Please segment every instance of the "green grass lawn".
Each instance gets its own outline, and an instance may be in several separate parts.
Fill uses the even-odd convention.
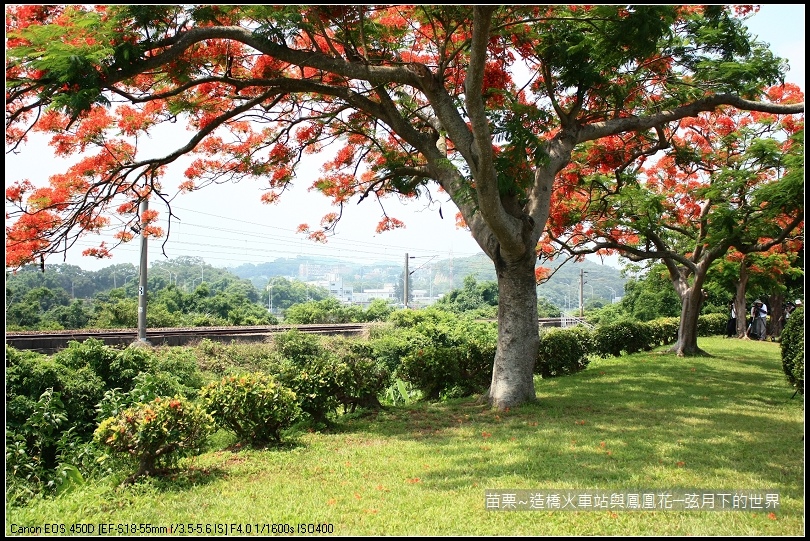
[[[594,361],[582,374],[537,382],[537,403],[499,414],[468,399],[385,409],[378,413],[343,417],[331,433],[291,433],[283,449],[233,449],[230,437],[222,431],[212,438],[209,452],[184,462],[185,470],[172,477],[146,480],[127,487],[118,486],[123,477],[91,482],[57,498],[36,499],[24,508],[6,508],[6,535],[44,524],[89,524],[97,535],[101,524],[113,524],[113,533],[136,532],[146,534],[202,532],[240,534],[270,534],[289,525],[322,524],[331,535],[531,535],[679,535],[800,536],[804,534],[804,397],[795,395],[782,374],[779,343],[702,338],[699,343],[711,356],[681,359],[662,351]],[[734,511],[546,511],[486,511],[486,489],[546,491],[578,490],[628,492],[634,490],[779,491],[779,508],[774,512]]]

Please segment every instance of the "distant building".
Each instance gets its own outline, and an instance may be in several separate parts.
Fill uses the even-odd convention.
[[[355,293],[354,296],[354,303],[363,306],[368,306],[374,299],[382,299],[390,303],[396,303],[397,298],[394,286],[387,283],[382,289],[364,289],[364,291]]]
[[[329,294],[335,297],[341,302],[345,304],[354,304],[355,302],[353,288],[345,286],[341,275],[332,273],[327,273],[324,280],[309,281],[308,284],[324,288],[324,289],[328,290]]]

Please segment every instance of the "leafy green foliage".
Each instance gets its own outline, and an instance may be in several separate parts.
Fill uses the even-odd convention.
[[[48,389],[58,388],[60,383],[60,372],[57,366],[47,356],[34,352],[18,350],[6,344],[6,385],[5,389],[6,399],[6,429],[19,430],[32,415],[35,405],[43,393]]]
[[[352,323],[376,321],[384,321],[394,309],[382,299],[376,299],[364,311],[360,306],[342,304],[336,297],[329,297],[322,300],[305,302],[290,306],[284,313],[284,319],[286,323],[295,324],[311,324]]]
[[[698,336],[705,336],[720,335],[724,334],[726,325],[729,317],[723,313],[713,313],[698,316],[697,327]]]
[[[282,384],[293,390],[298,401],[300,408],[315,425],[327,425],[331,423],[328,415],[335,411],[339,404],[338,397],[341,386],[341,374],[344,367],[338,366],[338,362],[330,356],[324,354],[314,357],[295,360],[281,359],[273,370]]]
[[[554,328],[541,333],[537,360],[534,371],[544,378],[549,378],[573,374],[583,370],[589,365],[589,357],[594,351],[594,339],[593,332],[584,326],[576,326],[563,329]]]
[[[374,340],[374,347],[387,349],[389,354],[397,351],[404,352],[395,371],[395,376],[414,385],[428,399],[447,397],[467,396],[483,391],[491,381],[497,338],[497,329],[495,325],[463,318],[435,309],[397,312],[390,318],[394,326],[393,334],[400,341],[381,342]]]
[[[791,385],[802,395],[804,394],[804,367],[805,343],[803,321],[804,311],[802,307],[797,307],[791,314],[787,321],[781,335],[781,354],[783,371]]]
[[[283,333],[278,333],[273,336],[273,343],[274,349],[284,357],[298,363],[303,363],[310,359],[316,358],[322,354],[323,350],[321,342],[318,336],[313,334],[304,333],[296,329],[292,329]]]
[[[493,281],[487,281],[479,284],[474,276],[470,275],[464,278],[464,284],[462,288],[452,290],[436,302],[436,308],[456,313],[474,312],[478,315],[482,315],[486,317],[492,317],[496,315],[499,296],[497,282]]]
[[[596,352],[603,357],[612,356],[618,356],[625,352],[629,354],[651,349],[653,338],[653,331],[650,325],[642,322],[622,321],[601,325],[594,330],[594,337],[596,348]]]
[[[180,458],[194,454],[198,452],[208,434],[212,431],[214,423],[212,418],[204,409],[185,398],[178,396],[171,398],[158,397],[147,403],[138,403],[115,416],[102,421],[94,433],[94,440],[101,445],[109,447],[112,451],[134,458],[137,462],[137,469],[131,478],[160,473],[159,469],[175,466]]]
[[[90,367],[85,366],[74,369],[59,366],[59,387],[61,395],[69,421],[69,425],[77,436],[90,437],[96,425],[95,418],[95,407],[103,398],[106,384]]]
[[[651,346],[655,347],[672,343],[676,341],[679,328],[680,319],[675,317],[664,317],[648,322],[651,329]]]
[[[627,281],[625,288],[625,294],[621,302],[622,308],[636,320],[649,321],[663,317],[679,317],[681,312],[681,302],[673,286],[664,264],[654,264],[641,279]]]
[[[274,376],[261,373],[250,373],[237,376],[227,376],[219,381],[208,384],[200,391],[200,397],[218,425],[234,432],[240,441],[256,445],[281,442],[281,430],[292,425],[300,413],[294,392],[280,383]]]
[[[30,417],[16,430],[6,429],[6,455],[7,499],[11,501],[26,501],[40,492],[59,492],[65,490],[71,482],[83,482],[81,476],[75,467],[64,462],[63,449],[59,444],[65,440],[60,435],[70,433],[67,414],[59,392],[55,392],[52,388],[48,388],[40,396],[33,408]]]
[[[380,407],[379,397],[390,384],[391,374],[387,367],[375,359],[374,350],[368,341],[335,336],[336,337],[324,337],[322,341],[324,348],[336,363],[339,384],[336,397],[345,412],[354,413],[357,407],[371,408],[376,409]]]
[[[70,341],[67,347],[54,355],[54,362],[75,369],[85,366],[89,367],[101,378],[108,387],[120,387],[126,391],[132,388],[134,378],[141,372],[150,370],[154,357],[148,349],[131,347],[121,350],[105,345],[103,341],[94,338],[90,338],[82,342]]]

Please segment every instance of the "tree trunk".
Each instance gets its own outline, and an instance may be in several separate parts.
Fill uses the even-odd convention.
[[[701,307],[704,299],[703,292],[700,287],[693,286],[687,290],[682,297],[682,309],[679,326],[678,337],[677,341],[671,350],[679,356],[687,356],[703,354],[704,352],[697,346],[697,325]]]
[[[747,337],[748,317],[748,313],[745,300],[747,284],[749,279],[749,274],[747,270],[747,261],[743,259],[740,265],[740,276],[739,281],[735,284],[736,288],[735,297],[735,306],[737,317],[737,338],[743,339]]]
[[[777,292],[769,295],[768,300],[769,305],[768,306],[769,311],[768,320],[768,335],[773,338],[778,338],[781,334],[785,324],[784,311],[785,299],[782,293]]]
[[[494,408],[501,410],[536,400],[533,372],[539,347],[539,330],[537,310],[537,296],[534,270],[536,259],[535,250],[528,250],[526,255],[518,261],[509,263],[498,257],[495,261],[499,294],[498,321],[498,344],[494,362],[492,380],[488,396],[489,404]]]

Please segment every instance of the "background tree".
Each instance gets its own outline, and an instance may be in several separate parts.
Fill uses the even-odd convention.
[[[279,311],[283,312],[294,305],[314,301],[320,301],[329,298],[329,291],[322,287],[312,285],[296,280],[291,280],[284,277],[277,276],[269,280],[266,290],[262,295],[262,300],[266,306],[269,306],[270,287],[272,286],[272,303],[274,311]]]
[[[668,270],[670,280],[681,303],[679,336],[672,350],[682,355],[697,354],[697,321],[705,296],[705,282],[710,267],[733,247],[742,254],[760,253],[801,236],[803,218],[803,118],[741,112],[723,108],[681,122],[678,130],[666,136],[664,154],[648,161],[634,147],[634,142],[616,136],[607,144],[582,147],[582,159],[568,167],[560,177],[561,190],[570,189],[575,195],[558,204],[559,211],[549,223],[549,239],[565,252],[580,256],[602,250],[617,251],[632,261],[661,260]],[[775,101],[797,101],[804,98],[793,84],[768,90]]]
[[[292,180],[304,155],[336,142],[339,148],[314,187],[331,198],[339,210],[324,217],[320,229],[299,228],[320,240],[333,230],[350,198],[383,200],[388,195],[451,199],[474,238],[496,267],[499,290],[498,345],[488,397],[491,405],[504,409],[535,398],[533,371],[539,343],[535,273],[536,248],[550,212],[553,182],[579,145],[626,133],[643,152],[661,145],[659,134],[671,123],[725,105],[761,111],[799,113],[804,104],[775,105],[760,90],[783,79],[785,65],[761,44],[752,41],[741,21],[751,7],[707,6],[222,6],[14,6],[7,12],[7,143],[12,152],[33,128],[51,133],[57,154],[84,156],[43,189],[23,180],[6,189],[7,202],[19,206],[8,231],[7,260],[13,266],[68,249],[78,236],[108,225],[110,211],[123,217],[119,241],[132,239],[131,225],[140,225],[147,235],[160,235],[153,211],[139,216],[138,203],[153,196],[170,201],[162,182],[166,166],[187,153],[200,156],[187,170],[182,189],[198,189],[212,183],[255,177],[267,183],[263,201],[274,203]],[[141,156],[136,139],[164,123],[179,122],[193,130],[191,138],[163,156]],[[378,232],[404,225],[384,208]],[[110,247],[103,245],[87,253],[105,256]]]
[[[642,321],[649,321],[661,317],[676,317],[680,315],[681,309],[681,304],[677,294],[672,285],[667,268],[662,263],[653,263],[643,274],[636,279],[628,281],[625,286],[625,293],[620,303],[621,307],[634,319]]]
[[[735,302],[735,311],[739,314],[748,314],[751,303],[758,298],[766,301],[769,312],[769,327],[768,331],[771,336],[778,336],[784,323],[783,316],[783,304],[788,300],[792,301],[803,296],[804,284],[801,251],[802,242],[794,241],[772,247],[769,251],[762,254],[743,254],[733,249],[721,260],[711,267],[707,281],[718,286],[717,297],[725,293],[728,301]],[[738,338],[746,338],[747,326],[747,317],[737,317],[736,333]]]
[[[498,303],[498,290],[497,283],[493,281],[478,282],[473,275],[465,277],[463,288],[451,290],[436,302],[436,307],[456,313],[475,312],[482,317],[494,317]]]

